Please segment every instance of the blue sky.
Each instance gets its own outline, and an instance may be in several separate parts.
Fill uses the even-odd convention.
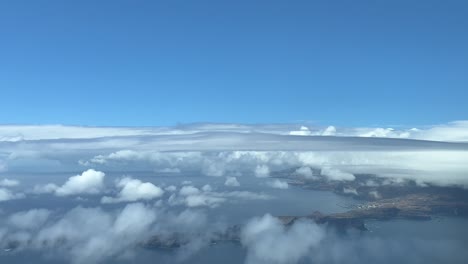
[[[443,123],[454,120],[468,119],[468,1],[387,1],[383,0],[363,1],[98,1],[0,1],[0,123],[106,125],[170,125],[178,123],[207,122],[273,123],[307,121],[345,126],[391,124],[411,125]]]

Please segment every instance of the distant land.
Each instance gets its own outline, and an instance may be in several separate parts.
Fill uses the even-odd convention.
[[[400,181],[395,181],[389,178],[366,174],[356,174],[353,181],[333,181],[321,175],[319,169],[312,169],[312,175],[307,178],[296,173],[298,168],[292,168],[287,170],[273,172],[271,177],[287,180],[289,184],[312,190],[320,190],[329,191],[363,201],[358,206],[349,206],[349,211],[341,213],[326,214],[316,211],[308,215],[298,216],[277,216],[284,225],[289,226],[299,219],[309,219],[319,224],[324,224],[341,232],[345,232],[350,229],[354,229],[364,232],[368,231],[366,224],[366,220],[377,220],[381,221],[397,219],[430,220],[439,216],[451,216],[468,217],[468,190],[461,187],[452,186],[448,187],[432,186],[426,184],[422,185],[410,180]],[[169,249],[181,247],[189,241],[184,238],[184,234],[173,234],[166,238],[155,236],[141,244],[147,248]],[[232,226],[222,233],[213,234],[210,243],[231,242],[240,243],[241,226]]]

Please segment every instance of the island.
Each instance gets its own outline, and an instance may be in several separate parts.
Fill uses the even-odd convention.
[[[388,178],[367,174],[356,174],[353,181],[333,181],[320,174],[320,169],[312,169],[313,177],[306,178],[296,173],[297,167],[286,170],[273,172],[272,177],[286,180],[290,185],[294,185],[305,189],[331,191],[339,195],[344,195],[361,202],[357,205],[349,206],[348,211],[339,213],[325,214],[315,211],[308,215],[296,216],[276,216],[286,227],[290,226],[300,219],[307,219],[341,232],[345,232],[351,229],[367,232],[366,221],[371,220],[386,221],[396,219],[408,219],[426,221],[441,216],[457,216],[464,217],[468,216],[468,191],[460,186],[436,186],[418,183],[410,180],[398,181]],[[145,248],[171,249],[178,248],[190,242],[183,234],[174,234],[169,237],[154,236],[142,244]],[[214,244],[222,242],[229,242],[240,243],[242,226],[237,225],[229,228],[223,232],[214,233],[211,237],[209,243]]]

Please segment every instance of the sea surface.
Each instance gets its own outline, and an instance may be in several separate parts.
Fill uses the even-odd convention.
[[[438,217],[428,221],[393,220],[389,221],[368,221],[366,225],[370,231],[338,234],[331,231],[316,251],[306,258],[302,259],[300,263],[458,263],[468,263],[468,220],[463,218],[449,217]],[[306,215],[316,211],[324,213],[344,212],[362,202],[348,197],[339,196],[331,192],[307,190],[289,185],[289,189],[275,189],[268,186],[267,181],[272,180],[244,176],[238,177],[241,187],[236,188],[224,186],[225,177],[208,177],[195,174],[176,175],[147,172],[109,172],[106,177],[107,184],[111,185],[113,181],[125,174],[161,186],[175,185],[179,188],[184,184],[200,188],[208,183],[215,192],[247,191],[271,197],[264,200],[245,200],[232,198],[220,206],[200,209],[214,221],[222,221],[228,225],[243,224],[253,217],[259,217],[265,214],[278,215]],[[157,250],[138,248],[129,256],[109,259],[104,263],[226,263],[244,263],[248,252],[243,246],[237,243],[226,242],[205,247],[193,254],[185,255],[175,250]],[[101,207],[108,211],[123,205],[121,204],[100,205],[100,196],[58,198],[52,195],[33,195],[26,194],[26,198],[8,201],[0,203],[1,214],[5,215],[35,208],[42,208],[65,212],[77,206],[88,207]],[[23,250],[24,251],[4,251],[0,253],[0,263],[67,263],[71,261],[53,257],[44,252]],[[36,184],[51,182],[61,184],[69,177],[80,172],[62,172],[64,173],[46,174],[23,173],[8,176],[22,181],[21,188],[30,189]],[[171,210],[181,211],[186,208],[182,205],[172,207]]]

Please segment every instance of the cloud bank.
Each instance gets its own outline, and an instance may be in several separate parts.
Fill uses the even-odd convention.
[[[252,175],[258,177],[270,177],[273,172],[295,167],[297,175],[312,179],[316,176],[311,169],[320,171],[331,180],[353,180],[354,174],[362,173],[397,179],[409,179],[422,183],[445,186],[450,185],[468,186],[468,180],[466,176],[468,153],[468,121],[458,121],[447,124],[410,129],[384,128],[342,128],[334,126],[321,127],[306,125],[262,125],[218,124],[200,124],[161,128],[117,128],[34,126],[1,126],[0,133],[5,138],[16,133],[22,135],[21,140],[4,140],[0,142],[0,157],[4,164],[3,169],[11,172],[22,171],[72,171],[91,169],[96,171],[117,170],[123,171],[133,168],[144,171],[152,171],[174,175],[189,172],[194,172],[209,176],[219,177]],[[85,191],[72,186],[83,184],[75,182],[82,178],[78,178],[55,189],[56,195],[68,195]],[[36,188],[38,192],[51,191],[55,187],[51,185]],[[50,135],[44,131],[58,129]],[[97,191],[87,186],[86,190]],[[97,179],[97,189],[99,189],[99,179]],[[302,133],[289,133],[296,130]]]

